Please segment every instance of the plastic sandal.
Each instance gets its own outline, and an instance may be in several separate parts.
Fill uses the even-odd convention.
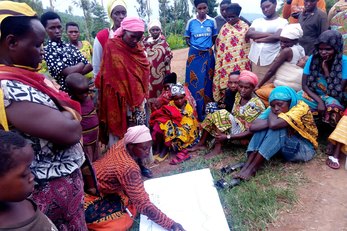
[[[185,152],[179,152],[170,162],[171,165],[176,165],[184,162],[185,161],[189,160],[192,157],[188,154],[183,153]]]
[[[326,161],[327,166],[328,166],[333,169],[339,169],[340,167],[339,160],[336,158],[332,156],[329,156],[327,160]]]

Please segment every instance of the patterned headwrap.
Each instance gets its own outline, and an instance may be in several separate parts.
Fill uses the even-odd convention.
[[[330,76],[326,77],[327,85],[326,93],[330,96],[336,98],[341,104],[344,99],[344,95],[341,83],[342,81],[342,67],[343,45],[343,40],[342,36],[339,32],[332,30],[327,30],[320,35],[314,49],[311,63],[310,68],[310,74],[307,79],[307,84],[310,90],[314,92],[317,87],[318,82],[317,80],[322,72],[322,63],[323,61],[319,53],[319,44],[323,43],[332,47],[335,51],[335,55],[332,66],[330,72]]]
[[[145,24],[143,20],[137,17],[125,17],[121,23],[120,27],[116,30],[115,35],[117,36],[121,36],[123,35],[125,30],[133,32],[144,32],[145,28]]]
[[[143,143],[149,141],[153,140],[152,139],[149,128],[148,128],[144,125],[139,125],[137,126],[129,127],[127,130],[127,131],[124,136],[124,144],[134,143],[133,144],[139,143]]]
[[[171,91],[171,96],[184,95],[185,95],[185,93],[184,86],[182,84],[178,83],[173,85],[172,84]]]
[[[151,20],[148,25],[148,33],[150,29],[155,26],[160,27],[158,28],[162,29],[161,24],[159,20],[155,19],[156,20]]]
[[[290,101],[290,104],[289,109],[290,109],[296,105],[297,105],[300,98],[297,94],[295,90],[287,86],[279,86],[273,89],[269,97],[269,103],[270,103],[275,100],[288,101]],[[271,109],[269,106],[258,118],[261,119],[267,119],[270,113]]]
[[[29,17],[37,15],[35,11],[28,5],[25,3],[21,3],[10,1],[0,1],[0,25],[5,18],[13,16],[29,16]]]
[[[258,82],[258,78],[256,74],[250,71],[245,70],[241,71],[241,72],[239,76],[239,81],[245,81],[250,83],[254,86],[257,86]]]

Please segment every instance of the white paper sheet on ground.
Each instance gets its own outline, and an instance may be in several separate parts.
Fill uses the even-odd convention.
[[[188,231],[228,231],[230,230],[223,210],[220,201],[216,188],[215,189],[213,179],[209,168],[165,177],[148,180],[144,182],[145,188],[149,195],[152,202],[168,216],[175,221],[179,223]],[[140,231],[163,231],[165,229],[148,219],[147,216],[141,215],[140,226]]]

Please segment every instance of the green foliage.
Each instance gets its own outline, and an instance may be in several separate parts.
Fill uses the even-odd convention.
[[[325,0],[326,4],[326,8],[327,12],[328,13],[332,7],[337,1],[333,0]]]
[[[218,4],[216,0],[209,0],[208,2],[208,6],[209,10],[208,15],[211,17],[216,17],[218,14],[216,9],[218,6]]]
[[[186,47],[186,45],[184,37],[183,38],[182,34],[170,34],[166,39],[172,50],[178,49]]]

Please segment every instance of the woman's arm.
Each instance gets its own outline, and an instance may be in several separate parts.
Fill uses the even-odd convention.
[[[265,84],[276,72],[281,65],[286,61],[291,61],[293,56],[293,53],[291,48],[285,48],[283,49],[282,49],[279,55],[280,56],[277,56],[262,80],[259,82],[257,88],[259,88]]]
[[[275,114],[271,111],[268,119],[269,123],[269,128],[273,130],[275,130],[287,127],[288,125],[288,123],[284,120],[278,117],[279,116]]]
[[[75,144],[80,140],[82,133],[82,129],[79,121],[73,119],[69,112],[61,112],[58,110],[46,106],[30,102],[24,101],[22,102],[12,102],[11,105],[6,108],[6,114],[9,121],[14,127],[20,131],[30,135],[34,137],[38,137],[59,145],[65,145],[69,146]]]
[[[317,110],[320,112],[324,112],[326,110],[325,105],[321,98],[316,94],[312,91],[311,91],[307,85],[307,75],[305,74],[303,74],[302,81],[302,87],[303,91],[315,101],[319,104],[318,105]]]
[[[214,45],[217,37],[217,36],[218,35],[214,36],[213,35],[212,40],[212,41]]]
[[[249,128],[249,131],[253,133],[254,133],[261,130],[267,129],[269,127],[268,123],[268,119],[256,119],[256,120],[252,122]]]
[[[271,34],[268,36],[262,38],[256,39],[255,38],[255,42],[262,43],[274,43],[279,41],[280,37],[280,36],[282,29],[280,29],[275,32],[277,33]]]
[[[185,40],[186,40],[186,44],[190,47],[191,46],[190,41],[190,37],[186,37]]]
[[[269,33],[261,32],[254,31],[256,30],[253,28],[249,28],[249,29],[246,34],[245,37],[247,39],[253,39],[253,40],[267,37],[273,34]]]

